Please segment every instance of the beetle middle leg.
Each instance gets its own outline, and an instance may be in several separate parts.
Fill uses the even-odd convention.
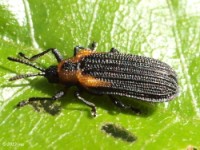
[[[33,57],[28,58],[24,53],[20,52],[19,55],[21,57],[30,61],[33,61],[37,59],[42,56],[51,51],[55,57],[57,61],[57,62],[61,62],[63,59],[62,55],[60,53],[57,49],[53,48],[50,48],[38,54],[31,56]]]
[[[86,100],[82,97],[80,95],[79,91],[76,91],[75,94],[76,97],[81,101],[91,108],[91,112],[92,116],[96,117],[96,108],[95,104],[90,102]]]
[[[122,102],[115,97],[111,95],[109,95],[110,99],[112,100],[113,104],[120,108],[124,109],[128,109],[132,111],[137,114],[140,113],[141,113],[139,109],[132,107],[134,106],[127,105]]]
[[[30,104],[30,102],[43,100],[47,100],[54,101],[58,99],[59,99],[64,96],[65,92],[64,94],[64,91],[59,91],[59,92],[54,95],[55,96],[49,97],[32,97],[27,100],[22,101],[17,104],[17,107],[22,107],[26,105]]]

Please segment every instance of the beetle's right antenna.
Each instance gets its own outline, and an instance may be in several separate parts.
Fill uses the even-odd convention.
[[[42,67],[37,66],[34,64],[25,60],[17,58],[9,57],[8,56],[8,60],[24,64],[28,66],[30,66],[36,69],[42,71],[40,73],[32,74],[26,74],[18,75],[9,79],[9,81],[16,80],[24,78],[32,77],[37,76],[44,76],[45,74],[45,69],[41,68]]]

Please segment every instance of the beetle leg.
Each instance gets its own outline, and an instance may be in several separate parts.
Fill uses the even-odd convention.
[[[81,97],[79,92],[77,91],[76,90],[75,95],[77,98],[88,106],[91,107],[91,112],[92,116],[96,117],[96,108],[95,104],[90,102],[86,100],[82,97]]]
[[[88,50],[96,51],[96,49],[98,45],[98,43],[96,42],[92,42],[91,47],[92,48],[88,48]],[[76,55],[79,51],[81,49],[87,49],[85,48],[81,46],[77,46],[75,47],[74,48],[74,56],[76,56]]]
[[[48,100],[52,101],[53,99],[53,101],[59,99],[64,96],[65,92],[64,94],[64,91],[59,91],[59,92],[54,95],[55,96],[49,97],[32,97],[27,100],[22,101],[17,104],[17,107],[22,107],[30,103],[30,102],[44,100]]]
[[[127,105],[122,102],[115,97],[111,95],[109,95],[110,98],[115,105],[120,108],[125,109],[129,109],[136,113],[136,114],[140,113],[140,110],[136,108],[132,107],[134,106]]]
[[[110,53],[119,53],[119,51],[115,48],[111,48],[110,51]]]
[[[37,59],[42,56],[51,51],[55,57],[57,61],[57,62],[61,62],[63,59],[62,55],[60,53],[57,49],[53,48],[49,48],[51,49],[48,49],[44,51],[29,58],[24,54],[20,52],[19,55],[20,56],[25,59],[30,60],[28,61],[33,61]]]
[[[96,49],[98,45],[98,43],[93,41],[91,45],[91,49],[92,51],[96,51]]]
[[[81,49],[85,49],[85,48],[81,46],[78,46],[74,47],[74,56],[76,56],[76,55],[79,51]]]

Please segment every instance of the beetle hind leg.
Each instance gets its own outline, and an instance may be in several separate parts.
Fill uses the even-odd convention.
[[[139,109],[132,107],[134,106],[127,105],[122,102],[113,96],[111,95],[109,95],[110,98],[115,106],[116,106],[123,109],[128,109],[132,111],[137,114],[140,114],[141,113]]]

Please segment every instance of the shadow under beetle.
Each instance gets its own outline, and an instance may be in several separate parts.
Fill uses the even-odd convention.
[[[126,105],[114,97],[112,96],[116,95],[130,97],[149,102],[164,102],[173,99],[178,94],[178,86],[177,77],[175,71],[167,64],[155,59],[141,56],[120,53],[117,49],[113,48],[108,52],[96,52],[96,43],[94,42],[91,49],[78,46],[74,47],[74,56],[68,59],[63,59],[63,58],[57,49],[53,48],[47,49],[47,50],[29,58],[24,53],[19,53],[20,58],[7,57],[9,60],[30,66],[40,71],[39,73],[33,74],[26,74],[18,75],[9,79],[10,81],[25,78],[36,76],[44,76],[51,83],[62,84],[68,87],[77,85],[78,89],[75,93],[76,97],[91,108],[91,112],[93,116],[96,116],[96,105],[81,97],[80,93],[83,89],[94,94],[107,94],[115,105],[122,108],[135,110],[132,106]],[[52,52],[56,59],[58,64],[45,69],[38,66],[31,62],[35,60],[48,53],[48,52]],[[32,97],[27,100],[19,102],[17,106],[20,107],[27,105],[32,101],[45,100],[57,100],[65,95],[64,91],[59,91],[53,96],[48,98],[44,97]]]

